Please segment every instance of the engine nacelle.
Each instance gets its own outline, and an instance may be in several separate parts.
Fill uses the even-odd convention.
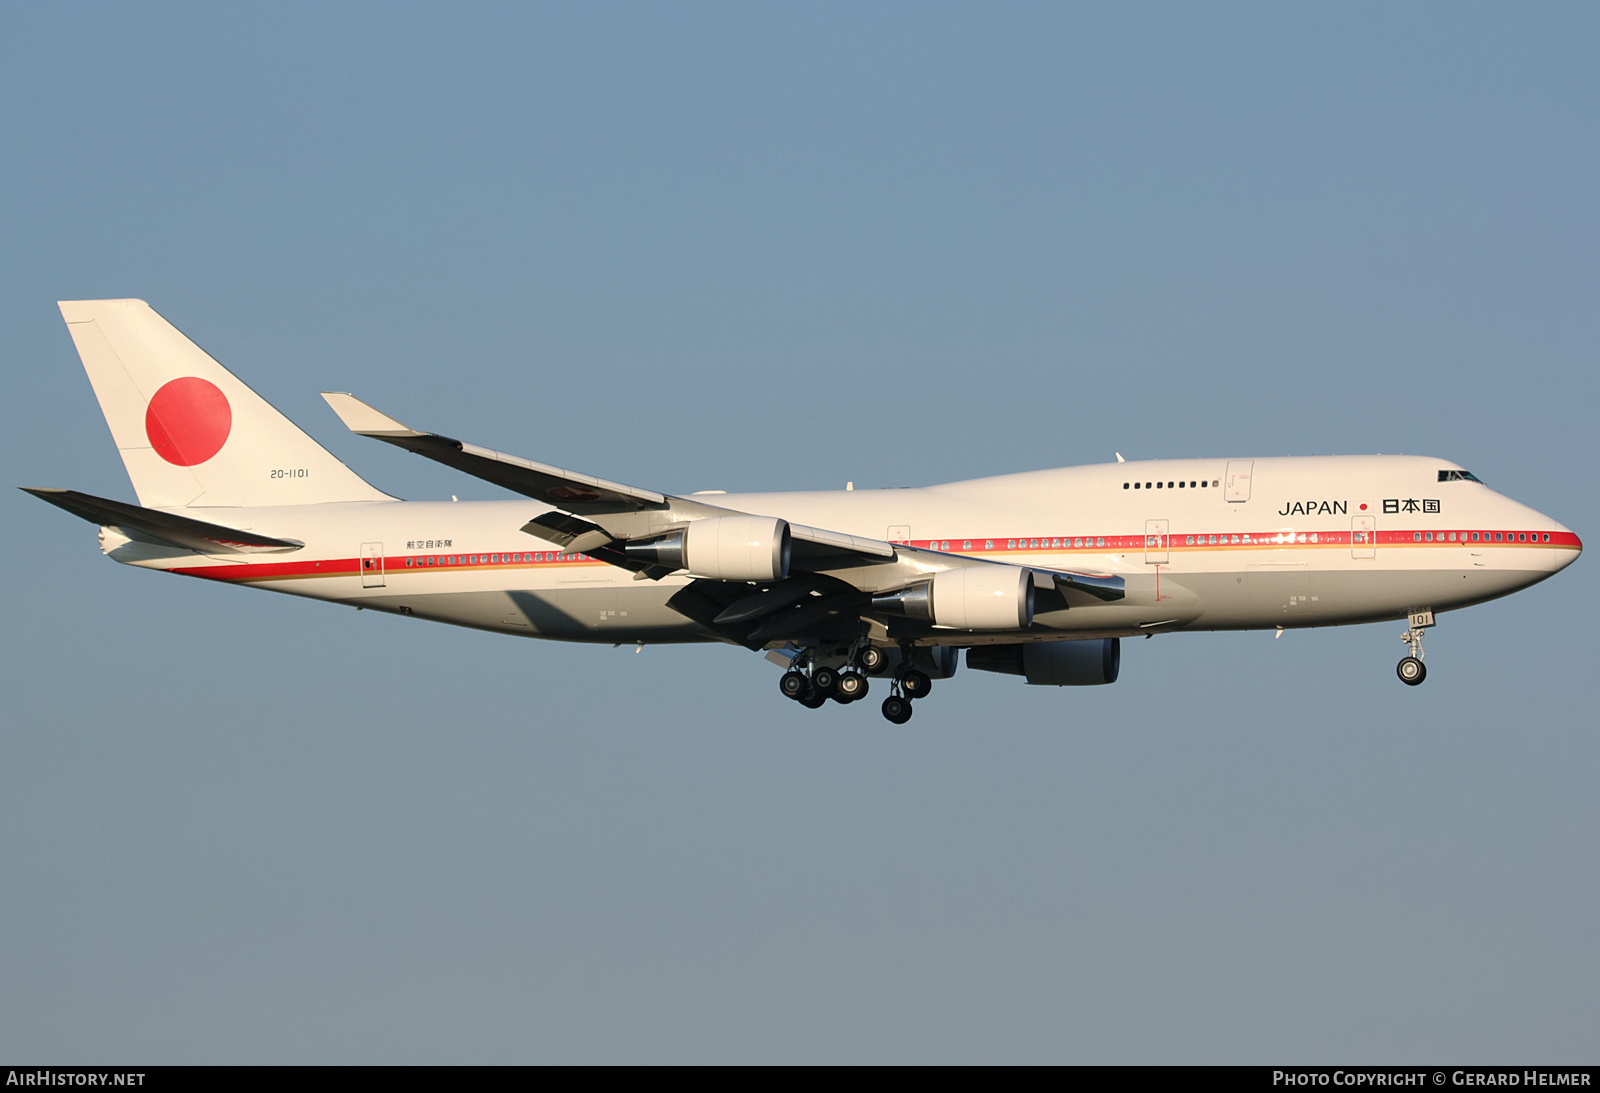
[[[647,540],[627,542],[623,552],[634,560],[675,570],[686,570],[697,576],[728,581],[779,581],[788,575],[791,552],[791,533],[786,520],[761,516],[733,515],[694,521],[671,533]]]
[[[970,630],[1005,630],[1026,628],[1033,621],[1034,587],[1031,571],[1014,566],[985,564],[959,567],[936,572],[931,579],[894,591],[876,594],[872,600],[873,609],[932,622],[937,625]]]
[[[1120,669],[1120,638],[1092,640],[1070,640],[971,647],[968,651],[967,664],[972,669],[1024,676],[1028,684],[1064,686],[1101,685],[1116,682]]]

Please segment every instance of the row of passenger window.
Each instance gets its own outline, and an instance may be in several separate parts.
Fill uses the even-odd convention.
[[[1088,538],[1026,539],[1006,540],[1004,549],[1061,549],[1106,547],[1108,542],[1105,538]],[[929,541],[929,549],[947,551],[954,549],[964,551],[974,550],[974,540],[965,540],[956,542],[953,549],[952,541]],[[996,540],[984,540],[979,550],[996,550]]]
[[[1413,532],[1413,540],[1419,542],[1541,542],[1541,533],[1509,532],[1470,532]],[[1542,542],[1550,542],[1550,534],[1545,532],[1542,536]]]
[[[537,562],[588,560],[586,555],[550,552],[503,554],[434,556],[410,558],[405,559],[405,567],[425,567]]]
[[[1253,540],[1250,534],[1235,534],[1231,536],[1224,534],[1222,535],[1212,535],[1186,536],[1186,545],[1208,545],[1247,544],[1251,544]],[[1257,534],[1253,542],[1266,543],[1271,537]],[[1310,542],[1318,542],[1317,533],[1310,533]],[[1288,541],[1294,541],[1293,533],[1288,533]],[[1308,541],[1303,533],[1300,537],[1301,542]],[[1284,536],[1280,533],[1278,540],[1283,541]]]
[[[1205,480],[1191,480],[1187,482],[1180,480],[1161,482],[1124,482],[1122,489],[1128,489],[1197,488],[1215,487],[1220,486],[1220,480],[1213,480],[1209,482]]]
[[[1059,549],[1104,547],[1108,544],[1105,538],[1086,538],[1007,540],[1006,549]]]
[[[1185,536],[1185,545],[1226,545],[1235,544],[1258,545],[1294,543],[1319,543],[1319,532],[1304,533],[1281,532],[1279,533],[1233,534]],[[1335,533],[1324,533],[1320,539],[1335,543]]]

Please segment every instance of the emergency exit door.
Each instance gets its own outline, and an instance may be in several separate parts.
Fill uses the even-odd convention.
[[[361,553],[361,565],[362,587],[366,588],[385,587],[383,545],[377,542],[362,544]]]
[[[1253,473],[1253,460],[1234,460],[1227,463],[1224,480],[1224,492],[1225,500],[1231,503],[1245,502],[1250,499]]]
[[[1356,559],[1375,559],[1376,520],[1374,516],[1367,515],[1352,517],[1351,546],[1352,557]]]
[[[1169,557],[1169,521],[1164,519],[1146,520],[1145,539],[1145,563],[1150,564],[1167,564]]]

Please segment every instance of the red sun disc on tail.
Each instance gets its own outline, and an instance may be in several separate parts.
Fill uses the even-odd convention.
[[[155,451],[167,462],[180,466],[192,466],[205,462],[217,454],[229,436],[232,421],[231,408],[225,396],[214,384],[198,377],[185,377],[170,381],[161,387],[149,402],[145,422],[146,433]]]

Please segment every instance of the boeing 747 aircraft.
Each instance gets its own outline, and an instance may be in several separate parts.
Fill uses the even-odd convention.
[[[1412,456],[1157,460],[1042,470],[913,489],[674,496],[539,463],[406,426],[347,393],[323,396],[351,431],[408,450],[521,495],[513,500],[444,503],[400,501],[370,486],[139,299],[65,302],[59,305],[137,494],[137,506],[59,488],[27,491],[98,526],[103,553],[124,564],[503,633],[593,643],[719,642],[761,652],[782,666],[781,693],[811,708],[866,698],[873,677],[887,687],[883,716],[903,724],[936,680],[953,676],[961,648],[971,669],[1013,674],[1035,685],[1095,685],[1117,681],[1121,638],[1165,632],[1289,628],[1406,620],[1399,679],[1412,686],[1424,681],[1422,634],[1439,613],[1498,598],[1542,581],[1578,558],[1581,540],[1558,522],[1493,490],[1455,462]]]

